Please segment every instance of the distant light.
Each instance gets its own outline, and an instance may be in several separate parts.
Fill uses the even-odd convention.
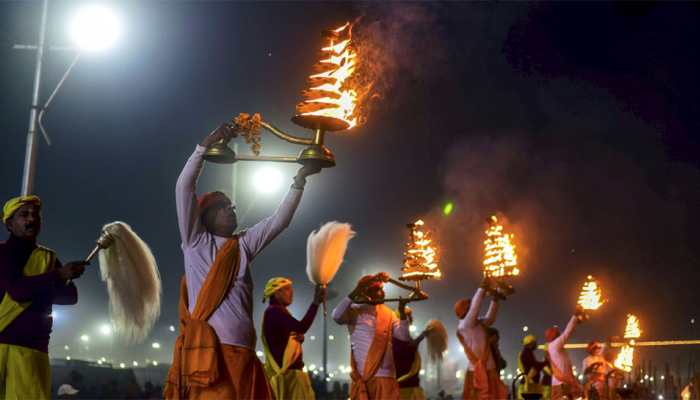
[[[172,324],[171,326],[170,324],[169,329],[171,332],[175,332],[175,328]]]
[[[80,336],[80,340],[84,342],[88,342],[90,338],[89,337],[87,334],[84,334]]]
[[[68,345],[64,345],[64,350],[66,350],[66,351],[70,350],[70,347]]]
[[[409,327],[409,331],[411,332],[415,332],[417,329],[418,328],[414,325],[412,325]]]
[[[664,399],[663,395],[659,395],[658,398],[659,400],[663,400]]]
[[[449,354],[449,350],[444,350],[443,355],[444,356],[448,356]]]
[[[691,324],[695,324],[695,318],[691,318],[690,322]]]
[[[98,365],[102,365],[103,361],[102,363],[102,360],[98,360],[97,363]]]
[[[156,349],[160,349],[161,347],[160,343],[158,342],[153,342],[152,344],[152,348]]]
[[[269,167],[265,167],[256,172],[253,178],[254,187],[258,192],[267,194],[276,192],[280,187],[282,183],[282,175],[279,170]]]
[[[316,336],[312,335],[311,337],[310,335],[310,340],[316,340]]]
[[[333,341],[335,339],[334,335],[329,335],[328,338],[329,340]]]
[[[312,365],[309,365],[309,370],[313,371],[318,367],[314,364],[310,364]]]
[[[457,370],[455,374],[456,379],[461,379],[462,377],[462,372],[461,370]]]
[[[158,366],[158,362],[157,361],[153,361],[153,366]]]
[[[324,371],[324,368],[323,367],[319,367],[319,371]]]
[[[454,209],[454,205],[452,201],[449,201],[443,205],[442,212],[444,216],[448,216],[452,213]]]
[[[332,378],[334,377],[334,374],[333,373],[329,373],[329,377]]]
[[[125,363],[121,363],[119,364],[120,368],[125,368]]]
[[[132,365],[136,367],[137,366],[139,365],[137,361],[133,361]]]
[[[513,375],[512,374],[508,374],[507,377],[508,380],[513,379]]]
[[[583,380],[583,377],[585,377],[581,374],[579,374],[578,377],[579,380]]]
[[[663,375],[661,375],[660,378],[661,380],[665,380],[665,376]]]
[[[652,383],[654,381],[654,377],[650,377],[649,379]]]
[[[66,356],[66,360],[69,360],[70,362],[71,358],[70,356]]]
[[[103,6],[95,5],[91,5],[80,8],[73,18],[70,28],[70,34],[74,42],[81,50],[92,51],[98,51],[103,50],[111,46],[116,42],[121,30],[119,21],[115,14],[109,9]]]
[[[326,380],[326,382],[330,382],[331,381],[330,377],[327,377]]]
[[[257,352],[256,350],[256,355],[259,357],[263,357],[264,355],[263,351],[258,350]]]
[[[101,361],[106,362],[106,358],[104,356],[103,358],[102,356]]]
[[[419,371],[419,375],[425,375],[425,371],[426,370],[422,369]]]
[[[529,328],[528,326],[523,326],[523,328],[522,328],[524,332],[526,332],[530,329]]]
[[[99,330],[100,334],[101,334],[104,336],[110,336],[112,333],[112,329],[111,325],[105,323],[100,325]]]

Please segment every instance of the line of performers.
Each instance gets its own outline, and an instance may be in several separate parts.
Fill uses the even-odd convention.
[[[293,301],[292,281],[283,277],[269,279],[264,291],[264,300],[269,304],[264,314],[261,337],[265,356],[264,366],[255,355],[256,333],[253,322],[253,282],[250,269],[252,259],[289,225],[302,196],[307,176],[320,172],[320,168],[307,164],[299,170],[286,196],[273,215],[242,232],[236,232],[237,222],[235,206],[227,196],[219,191],[196,196],[196,183],[203,166],[203,154],[211,144],[235,134],[222,125],[202,140],[188,160],[176,184],[176,204],[186,271],[181,284],[180,315],[180,333],[175,346],[173,363],[165,389],[165,398],[229,399],[314,399],[314,395],[308,375],[303,370],[302,341],[325,297],[325,290],[317,288],[313,302],[301,320],[294,319],[287,308]],[[403,300],[395,311],[383,304],[386,274],[362,276],[354,290],[333,309],[332,316],[336,323],[347,326],[351,343],[351,399],[425,399],[419,380],[420,362],[418,345],[429,332],[425,331],[413,339],[408,331],[412,316]],[[467,358],[463,397],[467,399],[508,399],[508,390],[499,377],[500,356],[492,350],[489,329],[496,320],[501,296],[494,281],[486,277],[471,299],[460,299],[454,306],[459,321],[457,334]],[[548,330],[548,356],[552,374],[551,399],[576,398],[579,387],[564,345],[578,323],[584,319],[573,314],[563,333],[554,328]],[[479,317],[481,305],[489,292],[493,295],[486,316]],[[357,297],[371,300],[359,304]]]
[[[313,301],[302,320],[295,319],[286,308],[293,302],[292,281],[282,277],[269,279],[264,291],[264,301],[268,303],[263,319],[261,337],[265,355],[264,366],[255,354],[256,332],[253,320],[253,284],[251,264],[255,257],[289,225],[302,197],[307,177],[320,172],[320,167],[308,163],[300,169],[283,201],[272,215],[244,231],[239,231],[234,204],[222,191],[196,195],[196,185],[204,163],[203,156],[208,146],[236,134],[222,125],[203,139],[186,162],[176,184],[176,206],[185,270],[180,286],[180,332],[173,351],[173,361],[164,390],[164,398],[171,399],[315,399],[308,375],[303,370],[302,341],[325,297],[325,289],[317,288]],[[2,219],[11,235],[7,242],[0,243],[0,383],[2,398],[50,398],[50,374],[48,352],[52,304],[76,304],[78,292],[71,281],[83,273],[86,263],[78,261],[61,264],[53,251],[38,245],[36,241],[41,225],[41,202],[35,195],[13,198],[5,204]],[[386,274],[361,277],[353,292],[338,303],[331,313],[335,322],[347,326],[351,342],[351,398],[358,400],[383,399],[425,399],[419,380],[421,365],[418,346],[429,332],[425,331],[413,339],[410,334],[411,313],[403,300],[395,311],[383,304]],[[496,320],[499,303],[493,282],[486,278],[472,298],[459,300],[454,307],[458,320],[458,336],[467,358],[463,397],[467,399],[506,399],[509,391],[499,377],[500,358],[491,350],[489,329]],[[552,375],[552,399],[574,398],[579,390],[564,344],[581,319],[573,315],[563,333],[553,328],[548,331],[548,352]],[[489,292],[495,294],[483,319],[479,317],[481,305]],[[361,304],[352,299],[371,299]]]

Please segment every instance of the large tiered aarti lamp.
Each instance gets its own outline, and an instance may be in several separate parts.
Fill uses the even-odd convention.
[[[520,271],[518,264],[516,249],[514,242],[514,234],[505,232],[503,227],[499,222],[497,216],[492,216],[487,219],[488,228],[485,232],[486,238],[483,243],[484,247],[483,272],[484,277],[491,278],[495,283],[495,287],[487,289],[497,297],[503,299],[514,292],[513,288],[506,280],[519,275]]]
[[[220,141],[209,148],[204,156],[206,160],[218,163],[232,163],[238,161],[268,161],[305,163],[310,162],[317,162],[323,167],[333,167],[335,163],[335,156],[324,144],[325,133],[346,130],[358,125],[358,89],[353,86],[353,76],[355,72],[357,55],[352,40],[352,25],[347,23],[339,28],[323,32],[324,39],[328,42],[321,50],[321,60],[313,67],[314,73],[308,77],[309,89],[301,91],[303,99],[296,107],[296,114],[291,118],[292,122],[313,132],[311,137],[298,136],[287,133],[263,120],[258,113],[251,115],[243,113],[233,119],[228,126],[232,132],[244,136],[246,143],[251,144],[253,155],[236,154],[227,145],[226,141]],[[260,127],[265,129],[279,138],[294,144],[306,146],[296,157],[288,156],[260,156]]]
[[[588,275],[579,295],[577,305],[577,317],[581,320],[587,320],[591,311],[597,310],[605,303],[602,299],[602,290],[596,279],[592,276]]]
[[[406,244],[406,249],[404,253],[404,266],[401,268],[402,274],[397,280],[389,277],[388,274],[384,273],[384,283],[390,283],[401,288],[409,291],[410,293],[407,297],[385,298],[382,302],[411,301],[420,301],[429,299],[428,294],[422,290],[422,282],[426,280],[432,280],[441,279],[442,273],[438,266],[436,249],[431,237],[431,233],[425,228],[425,224],[421,219],[415,222],[407,224],[409,232],[409,240]],[[355,303],[370,303],[370,301],[363,299],[355,299]],[[410,282],[411,284],[399,282],[401,281]]]

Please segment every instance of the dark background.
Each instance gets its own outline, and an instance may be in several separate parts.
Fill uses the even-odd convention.
[[[94,266],[77,282],[81,301],[75,308],[58,307],[51,347],[52,357],[97,358],[104,356],[117,362],[148,359],[169,362],[174,335],[167,326],[177,324],[178,281],[183,271],[174,205],[174,183],[187,157],[205,134],[241,111],[256,112],[288,131],[305,133],[289,121],[321,42],[320,31],[363,16],[357,27],[380,51],[375,64],[383,77],[367,124],[349,132],[328,135],[328,143],[337,156],[338,166],[311,178],[292,226],[255,261],[256,299],[269,276],[286,275],[294,279],[297,296],[291,312],[300,317],[311,298],[312,288],[304,273],[307,234],[329,219],[350,222],[358,233],[332,289],[344,296],[362,274],[383,270],[399,275],[407,223],[421,217],[434,229],[445,279],[425,284],[432,300],[414,305],[418,326],[435,317],[455,329],[452,305],[457,298],[471,295],[479,283],[484,217],[500,212],[516,234],[523,274],[515,281],[518,293],[504,304],[497,324],[512,371],[524,326],[540,337],[547,326],[565,323],[574,306],[578,289],[588,273],[598,277],[610,302],[573,336],[576,343],[621,334],[628,311],[639,315],[645,339],[697,338],[700,333],[690,319],[698,317],[698,225],[700,221],[699,66],[700,8],[696,3],[367,3],[118,2],[124,32],[115,49],[83,56],[44,120],[55,145],[39,145],[35,192],[43,198],[45,224],[41,242],[57,250],[62,260],[84,258],[105,222],[125,220],[153,247],[163,280],[163,314],[147,343],[128,347],[114,339],[98,338],[97,326],[108,319],[106,290]],[[0,128],[3,150],[0,166],[0,198],[18,195],[20,187],[34,64],[32,52],[12,50],[12,44],[36,41],[40,2],[0,2]],[[256,195],[249,179],[259,164],[240,164],[237,198],[246,227],[273,211],[284,190],[270,196]],[[50,9],[49,44],[67,44],[65,21],[79,1],[54,1]],[[232,190],[231,166],[206,166],[199,190]],[[48,52],[44,72],[43,96],[47,96],[71,59],[71,54]],[[331,322],[331,366],[348,363],[347,331]],[[306,338],[306,362],[320,364],[320,317]],[[637,357],[687,363],[692,351],[642,350]],[[265,135],[263,153],[295,153],[299,149]],[[465,361],[453,336],[448,358],[460,364]],[[447,218],[439,212],[446,201],[454,201],[455,211]],[[290,183],[296,166],[280,166]],[[77,340],[82,333],[92,335],[87,349]],[[263,307],[261,303],[254,312],[258,323]],[[160,350],[150,348],[153,340],[163,344]]]

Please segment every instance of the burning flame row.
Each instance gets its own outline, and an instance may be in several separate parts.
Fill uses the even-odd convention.
[[[596,310],[602,306],[603,302],[601,299],[602,295],[602,291],[597,282],[593,277],[589,275],[586,282],[584,283],[583,287],[579,296],[578,303],[584,310]]]
[[[352,40],[352,26],[349,22],[347,24],[325,33],[329,43],[321,49],[323,59],[313,67],[319,72],[309,77],[310,89],[302,92],[304,100],[297,105],[297,113],[301,115],[308,115],[328,117],[345,121],[349,125],[348,129],[357,125],[356,109],[358,94],[356,90],[347,87],[348,80],[355,71],[357,60],[357,54],[353,47]]]
[[[484,242],[484,258],[483,263],[484,271],[484,275],[490,277],[517,276],[520,272],[517,266],[517,258],[515,245],[513,244],[514,234],[503,233],[503,226],[498,224],[498,220],[496,216],[492,216],[489,220],[490,224],[489,228],[485,231],[487,239]]]
[[[435,247],[432,243],[430,232],[424,230],[424,223],[421,219],[407,226],[410,232],[409,241],[406,245],[406,250],[404,253],[404,265],[402,272],[401,280],[410,280],[439,279],[442,275],[437,263]]]
[[[629,343],[623,346],[617,356],[614,362],[615,369],[616,368],[626,372],[630,372],[634,366],[633,362],[634,358],[634,346],[635,342],[634,339],[640,338],[642,332],[639,325],[639,319],[634,315],[628,313],[624,336],[625,339],[629,339]]]

